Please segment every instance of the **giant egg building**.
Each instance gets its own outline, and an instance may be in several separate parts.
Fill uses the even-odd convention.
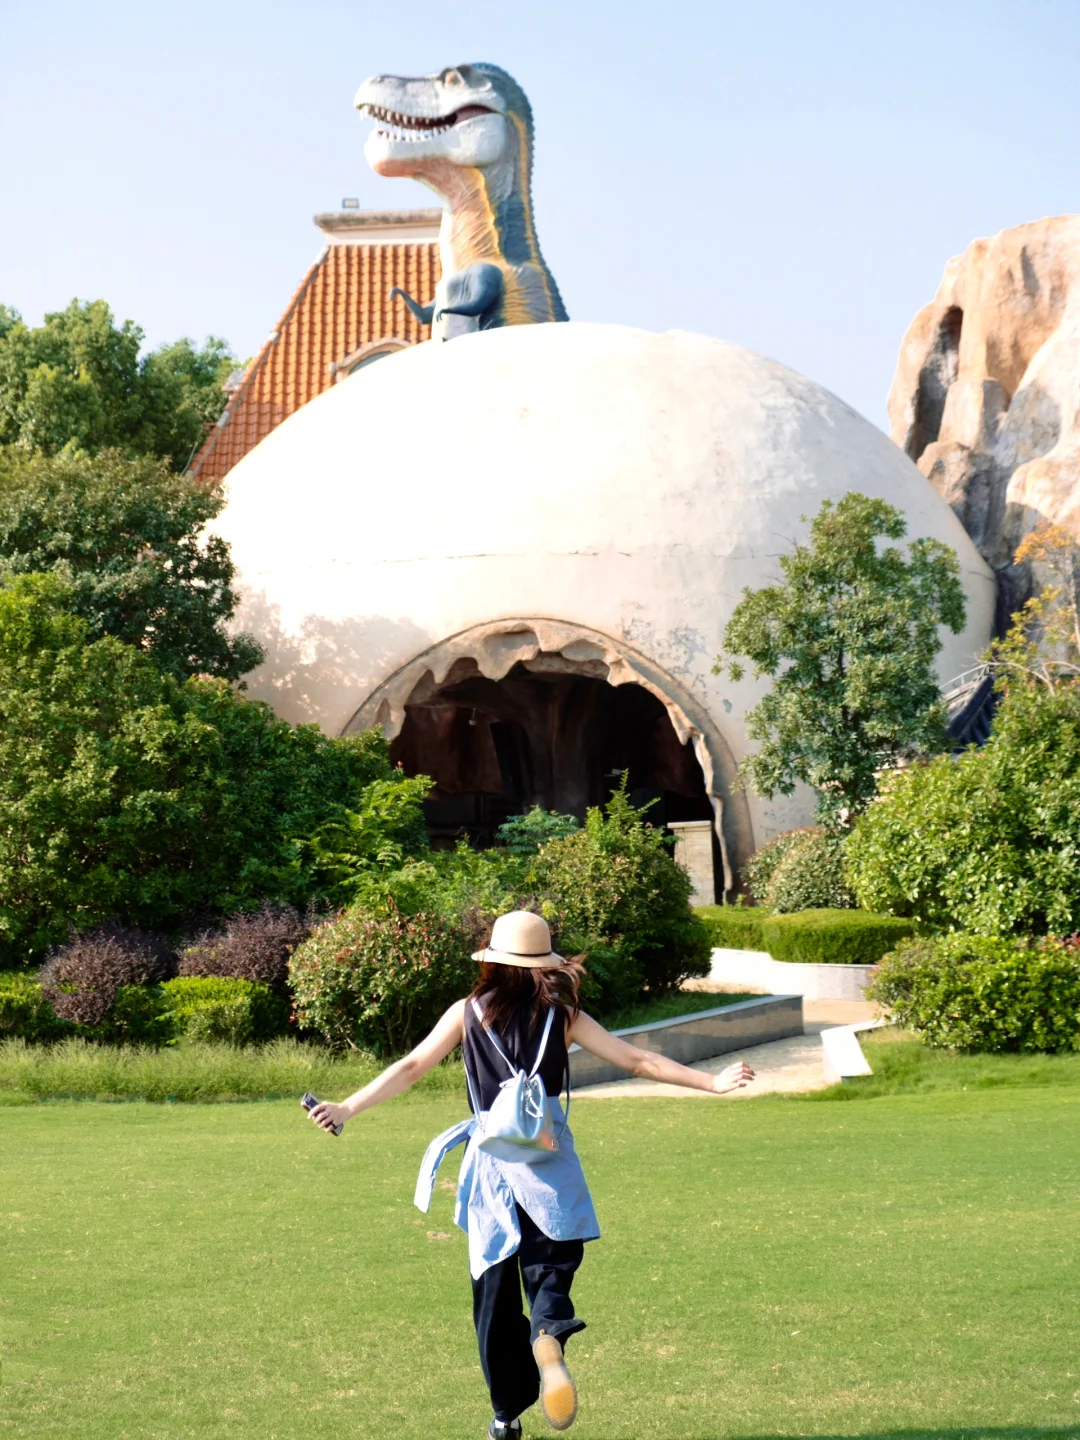
[[[821,503],[857,489],[903,510],[911,536],[943,540],[959,554],[968,607],[964,633],[944,635],[938,670],[943,683],[972,665],[989,637],[994,607],[993,576],[953,513],[909,458],[880,431],[818,385],[753,352],[703,335],[571,322],[510,326],[401,350],[335,384],[280,424],[226,476],[228,503],[215,528],[231,543],[244,599],[239,621],[267,647],[267,662],[250,678],[249,691],[292,721],[316,721],[331,735],[382,725],[406,771],[433,776],[432,828],[478,834],[532,804],[579,813],[605,798],[620,773],[665,823],[711,820],[716,834],[718,894],[757,844],[813,816],[808,792],[767,803],[737,787],[736,769],[748,746],[744,719],[768,682],[733,682],[712,673],[726,623],[744,587],[767,585]]]

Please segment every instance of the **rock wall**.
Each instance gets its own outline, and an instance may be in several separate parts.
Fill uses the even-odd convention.
[[[996,570],[1008,572],[1017,545],[1042,519],[1063,525],[1080,539],[1080,214],[1043,219],[976,241],[949,262],[934,301],[919,312],[905,336],[888,403],[892,437],[953,508],[984,557]],[[1011,601],[1016,604],[1028,587],[1027,577],[1013,572]]]

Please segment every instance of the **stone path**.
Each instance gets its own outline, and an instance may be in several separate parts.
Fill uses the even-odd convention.
[[[827,1085],[823,1070],[820,1031],[830,1026],[851,1024],[874,1017],[877,1012],[873,1005],[860,1001],[804,1001],[804,1035],[736,1051],[694,1064],[691,1068],[715,1075],[737,1059],[745,1059],[756,1072],[755,1082],[723,1098],[738,1099],[769,1093],[794,1093],[823,1088]],[[707,1092],[631,1077],[626,1080],[574,1089],[573,1100],[612,1098],[637,1098],[653,1096],[704,1100],[716,1098]]]

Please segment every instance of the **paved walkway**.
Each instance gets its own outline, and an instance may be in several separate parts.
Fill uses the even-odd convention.
[[[804,1001],[805,1035],[733,1052],[691,1065],[693,1069],[716,1074],[738,1059],[745,1059],[757,1074],[753,1083],[723,1098],[736,1099],[769,1093],[794,1093],[823,1088],[827,1085],[822,1066],[821,1030],[830,1026],[850,1024],[873,1018],[877,1012],[871,1003],[859,1001]],[[574,1089],[573,1100],[659,1096],[688,1099],[716,1099],[707,1092],[631,1077],[626,1080]]]

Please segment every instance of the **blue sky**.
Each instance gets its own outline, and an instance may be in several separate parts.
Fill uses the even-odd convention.
[[[354,194],[368,207],[432,203],[420,186],[371,175],[361,153],[366,126],[350,107],[356,84],[374,70],[415,73],[476,59],[507,67],[530,93],[538,124],[536,199],[540,239],[573,318],[705,331],[768,353],[827,386],[879,424],[901,337],[915,311],[932,297],[946,260],[978,236],[1045,215],[1080,210],[1080,5],[1074,0],[759,0],[750,4],[580,0],[575,3],[339,3],[335,0],[95,0],[0,0],[0,39],[5,57],[0,118],[4,149],[0,217],[0,299],[36,321],[74,296],[107,298],[119,317],[138,320],[152,345],[182,335],[222,334],[246,357],[269,331],[320,243],[310,217]]]

